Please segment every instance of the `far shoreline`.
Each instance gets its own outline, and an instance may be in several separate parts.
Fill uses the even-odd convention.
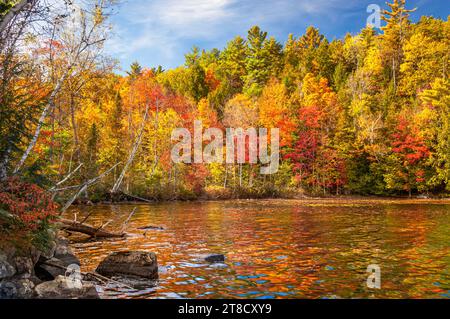
[[[289,197],[277,197],[255,198],[201,198],[190,200],[177,199],[173,200],[151,200],[141,201],[137,200],[133,201],[119,201],[115,202],[111,201],[85,202],[78,202],[73,204],[73,207],[89,207],[115,205],[147,205],[170,204],[195,203],[233,202],[238,202],[242,203],[249,202],[286,202],[292,203],[297,202],[300,204],[312,204],[316,203],[329,204],[343,204],[347,203],[358,204],[450,204],[450,197],[433,197],[423,198],[415,196],[411,197],[405,196],[368,196],[346,195],[341,195],[337,196],[325,196],[321,197],[317,196]]]

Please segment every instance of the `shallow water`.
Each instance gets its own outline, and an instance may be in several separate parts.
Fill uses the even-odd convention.
[[[126,228],[130,236],[125,239],[90,242],[76,236],[70,237],[84,270],[94,270],[101,260],[113,251],[142,250],[156,252],[160,268],[160,280],[156,287],[138,290],[114,287],[101,292],[104,298],[450,298],[450,203],[427,201],[315,200],[304,201],[290,200],[263,200],[259,201],[240,201],[119,205],[106,205],[90,207],[75,207],[66,218],[78,211],[78,220],[93,212],[87,223],[98,225],[109,220],[114,221],[106,228],[119,231],[133,208],[138,209]],[[369,289],[366,284],[369,274],[365,271],[371,263],[381,267],[381,289]],[[226,255],[225,264],[210,264],[202,261],[201,254],[221,253]],[[138,227],[149,226],[162,226],[164,230],[139,231]]]

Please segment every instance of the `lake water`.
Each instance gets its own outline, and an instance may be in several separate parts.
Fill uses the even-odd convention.
[[[138,209],[126,228],[130,236],[124,239],[97,241],[87,241],[77,236],[70,236],[75,252],[82,262],[82,270],[91,271],[112,251],[139,250],[156,252],[160,268],[160,278],[158,286],[133,290],[112,286],[101,293],[104,298],[450,298],[450,201],[365,200],[245,200],[241,201],[112,205],[73,208],[66,218],[78,211],[78,221],[91,212],[88,223],[98,225],[109,220],[114,221],[106,227],[110,230],[119,230],[133,208]],[[369,289],[366,284],[369,275],[366,271],[370,264],[380,265],[381,273],[381,289]],[[204,262],[201,254],[220,253],[226,256],[225,264],[211,264]],[[139,230],[138,227],[161,226],[164,230]]]

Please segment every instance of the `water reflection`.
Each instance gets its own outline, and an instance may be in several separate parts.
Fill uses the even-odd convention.
[[[76,253],[80,257],[84,270],[94,270],[101,260],[113,251],[128,250],[147,250],[157,253],[160,266],[160,281],[158,286],[147,290],[133,291],[113,286],[101,293],[104,297],[125,298],[449,298],[450,280],[449,270],[450,266],[450,205],[442,203],[350,202],[332,202],[314,201],[308,202],[271,200],[267,201],[242,201],[191,203],[169,203],[149,205],[138,205],[138,209],[128,226],[129,238],[97,242],[83,241],[80,237],[72,236]],[[89,223],[98,225],[107,220],[115,220],[109,228],[118,230],[134,206],[128,205],[77,207],[68,214],[78,213],[80,219],[92,212]],[[379,264],[382,272],[382,290],[373,290],[366,288],[367,268],[369,264]],[[226,264],[208,264],[198,256],[209,253],[222,253],[226,255]],[[154,229],[144,230],[138,228],[150,226],[162,226],[163,230]]]

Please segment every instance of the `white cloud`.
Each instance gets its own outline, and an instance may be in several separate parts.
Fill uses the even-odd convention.
[[[168,66],[175,66],[171,62],[174,56],[180,57],[187,51],[186,42],[197,44],[208,42],[212,45],[222,46],[234,35],[243,34],[248,27],[255,24],[270,25],[271,32],[276,32],[277,25],[293,19],[305,19],[309,16],[323,16],[329,19],[336,19],[336,12],[352,6],[358,0],[348,0],[344,2],[337,0],[196,0],[129,0],[120,6],[118,14],[114,17],[115,35],[108,43],[107,47],[111,53],[124,60],[131,59],[136,55],[144,53],[153,55],[152,59]]]
[[[229,6],[233,3],[229,0],[186,0],[181,2],[172,0],[166,3],[166,7],[160,13],[162,22],[169,25],[174,25],[184,26],[197,23],[213,23],[224,19],[231,18],[234,14],[229,10]]]

